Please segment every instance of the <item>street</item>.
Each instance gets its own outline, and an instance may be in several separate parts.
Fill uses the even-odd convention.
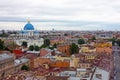
[[[114,67],[115,65],[114,69],[114,73],[115,77],[114,75],[114,80],[120,80],[120,48],[119,50],[120,47],[116,46],[113,47],[114,60]]]

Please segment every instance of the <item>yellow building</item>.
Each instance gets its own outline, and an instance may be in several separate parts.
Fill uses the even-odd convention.
[[[86,53],[91,52],[95,52],[96,50],[96,48],[92,48],[85,46],[87,47],[81,47],[81,50],[80,48],[79,53],[83,52],[84,53],[85,53],[88,52]]]
[[[70,67],[77,67],[78,66],[79,58],[73,57],[75,56],[70,57],[66,57],[56,56],[56,58],[55,56],[56,60],[62,61],[66,61],[70,62]]]
[[[85,59],[88,60],[94,60],[96,56],[95,54],[87,54],[86,56],[85,54]]]
[[[81,47],[81,48],[79,52],[89,52],[89,51],[88,47]]]
[[[112,43],[110,42],[107,42],[103,43],[95,43],[96,48],[97,47],[102,47],[100,48],[107,47],[112,47]]]
[[[67,57],[55,56],[55,59],[58,60],[62,61],[66,60],[67,61],[68,60],[69,62],[70,58],[68,57]]]
[[[52,45],[57,44],[62,44],[66,41],[62,40],[50,40],[50,44]]]

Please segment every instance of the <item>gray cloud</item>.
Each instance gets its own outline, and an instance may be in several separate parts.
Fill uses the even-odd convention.
[[[81,24],[83,24],[87,25],[88,23],[93,21],[92,25],[97,22],[120,22],[120,0],[21,0],[1,0],[0,3],[0,21],[20,21],[24,22],[26,21],[28,17],[33,21],[48,22],[57,22],[61,23],[56,26],[81,26]],[[85,20],[87,22],[84,22]],[[82,20],[83,22],[81,22]],[[94,26],[96,26],[95,24]]]
[[[20,17],[24,18],[29,17],[34,18],[51,19],[51,18],[55,19],[59,19],[60,16],[64,21],[64,19],[68,20],[72,18],[72,19],[77,20],[85,20],[90,21],[88,20],[99,21],[111,21],[113,18],[114,20],[112,21],[117,21],[120,20],[119,12],[120,10],[119,8],[120,2],[119,0],[101,0],[58,0],[60,1],[54,0],[26,0],[22,1],[18,0],[1,0],[0,3],[0,17]],[[109,18],[110,17],[112,18]]]
[[[38,16],[40,17],[44,15],[49,15],[49,16],[53,15],[57,17],[57,15],[70,15],[74,17],[74,14],[79,14],[76,16],[83,15],[85,12],[85,15],[91,15],[90,13],[97,15],[97,14],[100,15],[97,13],[106,14],[115,10],[111,10],[116,4],[119,5],[118,2],[120,2],[119,0],[117,0],[117,4],[115,0],[111,5],[111,1],[114,1],[112,0],[103,0],[105,1],[101,0],[62,0],[58,1],[54,0],[26,0],[22,1],[18,0],[3,0],[1,1],[0,2],[0,8],[1,12],[0,13],[4,15],[2,16],[21,16],[26,17],[24,16],[29,15],[34,17]]]

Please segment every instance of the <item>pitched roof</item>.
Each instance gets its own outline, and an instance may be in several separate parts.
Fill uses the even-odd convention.
[[[68,80],[69,77],[57,76],[46,76],[46,80]]]

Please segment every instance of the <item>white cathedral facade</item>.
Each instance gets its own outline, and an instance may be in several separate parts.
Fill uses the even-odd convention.
[[[18,33],[20,34],[17,34],[17,39],[16,37],[15,41],[18,45],[22,45],[23,42],[27,42],[28,47],[31,45],[35,45],[40,46],[44,44],[44,39],[39,37],[41,36],[40,35],[39,31],[34,29],[34,27],[30,22],[29,20],[28,23],[23,27],[25,28]]]

